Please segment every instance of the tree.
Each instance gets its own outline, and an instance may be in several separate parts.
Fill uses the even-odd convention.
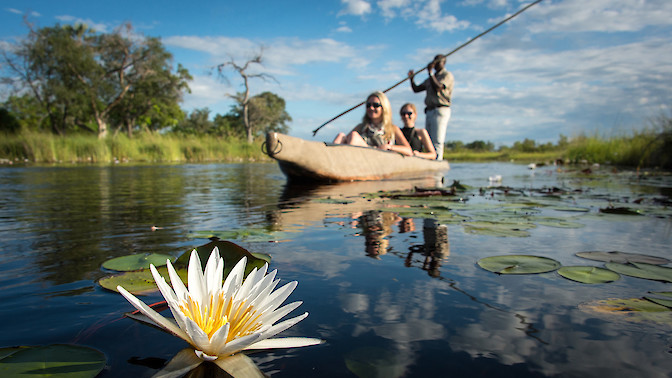
[[[48,115],[49,123],[54,133],[63,134],[68,129],[82,129],[94,131],[101,138],[106,136],[110,123],[125,124],[129,131],[136,121],[152,115],[171,119],[181,116],[176,105],[181,99],[181,91],[186,88],[186,81],[191,79],[187,71],[178,66],[178,75],[172,75],[170,62],[172,57],[156,38],[141,38],[133,34],[131,25],[127,24],[108,34],[99,34],[83,25],[49,27],[35,30],[29,25],[30,31],[27,39],[15,46],[12,54],[3,54],[4,60],[13,75],[3,79],[6,83],[11,81],[17,91],[29,90]]]
[[[285,100],[271,92],[264,92],[260,94],[252,97],[248,101],[248,119],[250,133],[254,136],[272,131],[287,133],[289,129],[287,122],[291,121],[291,118],[285,109]],[[241,114],[243,111],[243,94],[239,93],[235,98],[238,102],[238,106],[233,109],[234,114]]]
[[[189,135],[210,134],[212,131],[213,123],[209,119],[210,109],[206,107],[201,109],[195,109],[183,120],[178,123],[173,129],[174,132]]]
[[[230,58],[229,61],[223,63],[216,66],[219,77],[225,80],[224,70],[230,66],[241,76],[245,90],[241,93],[229,96],[235,99],[241,107],[241,113],[246,133],[248,143],[252,143],[253,139],[253,132],[249,117],[249,109],[250,93],[249,82],[251,78],[271,79],[276,80],[271,76],[264,73],[250,74],[248,70],[252,64],[257,64],[262,65],[263,57],[263,49],[261,49],[255,56],[248,60],[242,65],[237,64],[233,58]]]

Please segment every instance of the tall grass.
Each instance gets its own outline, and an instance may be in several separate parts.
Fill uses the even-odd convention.
[[[97,163],[130,162],[198,162],[221,161],[262,161],[270,159],[261,151],[261,140],[248,145],[246,141],[235,139],[225,139],[208,136],[189,136],[163,135],[150,133],[142,134],[129,138],[123,133],[103,139],[88,135],[72,135],[61,137],[46,133],[25,131],[18,134],[9,134],[0,136],[0,159],[7,161],[28,161],[38,163],[80,163],[84,162]]]

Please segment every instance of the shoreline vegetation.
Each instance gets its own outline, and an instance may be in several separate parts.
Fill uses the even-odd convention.
[[[262,152],[262,140],[258,138],[251,143],[241,138],[231,137],[227,138],[208,135],[189,135],[149,133],[136,134],[132,139],[121,133],[101,139],[94,135],[77,134],[65,136],[58,136],[50,133],[25,130],[16,134],[8,133],[0,136],[0,165],[17,164],[60,164],[87,163],[104,164],[127,163],[193,163],[216,162],[269,162],[273,160]],[[668,170],[672,169],[672,117],[660,117],[654,124],[655,128],[636,131],[629,135],[607,137],[582,135],[571,139],[561,136],[557,144],[550,143],[538,145],[532,140],[517,142],[511,147],[503,146],[496,150],[492,144],[478,141],[465,145],[459,142],[448,142],[444,158],[452,162],[481,162],[502,161],[541,165],[590,163],[637,168],[654,168]]]

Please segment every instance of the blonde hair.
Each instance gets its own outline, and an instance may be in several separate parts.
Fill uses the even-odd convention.
[[[383,118],[383,122],[384,138],[387,140],[392,140],[394,133],[394,125],[392,121],[392,113],[391,106],[390,102],[388,98],[382,91],[376,91],[367,96],[367,103],[369,98],[374,97],[378,98],[382,106],[383,113],[382,118]],[[363,118],[363,125],[374,122],[372,121],[365,110],[365,114]]]

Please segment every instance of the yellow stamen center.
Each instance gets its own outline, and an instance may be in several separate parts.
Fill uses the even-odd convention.
[[[209,340],[215,332],[229,321],[230,325],[227,342],[252,333],[261,328],[262,324],[258,323],[261,314],[257,314],[253,306],[247,306],[244,300],[234,307],[233,301],[229,300],[225,301],[223,294],[216,296],[211,296],[209,302],[206,306],[201,306],[190,297],[187,301],[180,304],[180,308],[184,315],[192,320],[208,335]]]

